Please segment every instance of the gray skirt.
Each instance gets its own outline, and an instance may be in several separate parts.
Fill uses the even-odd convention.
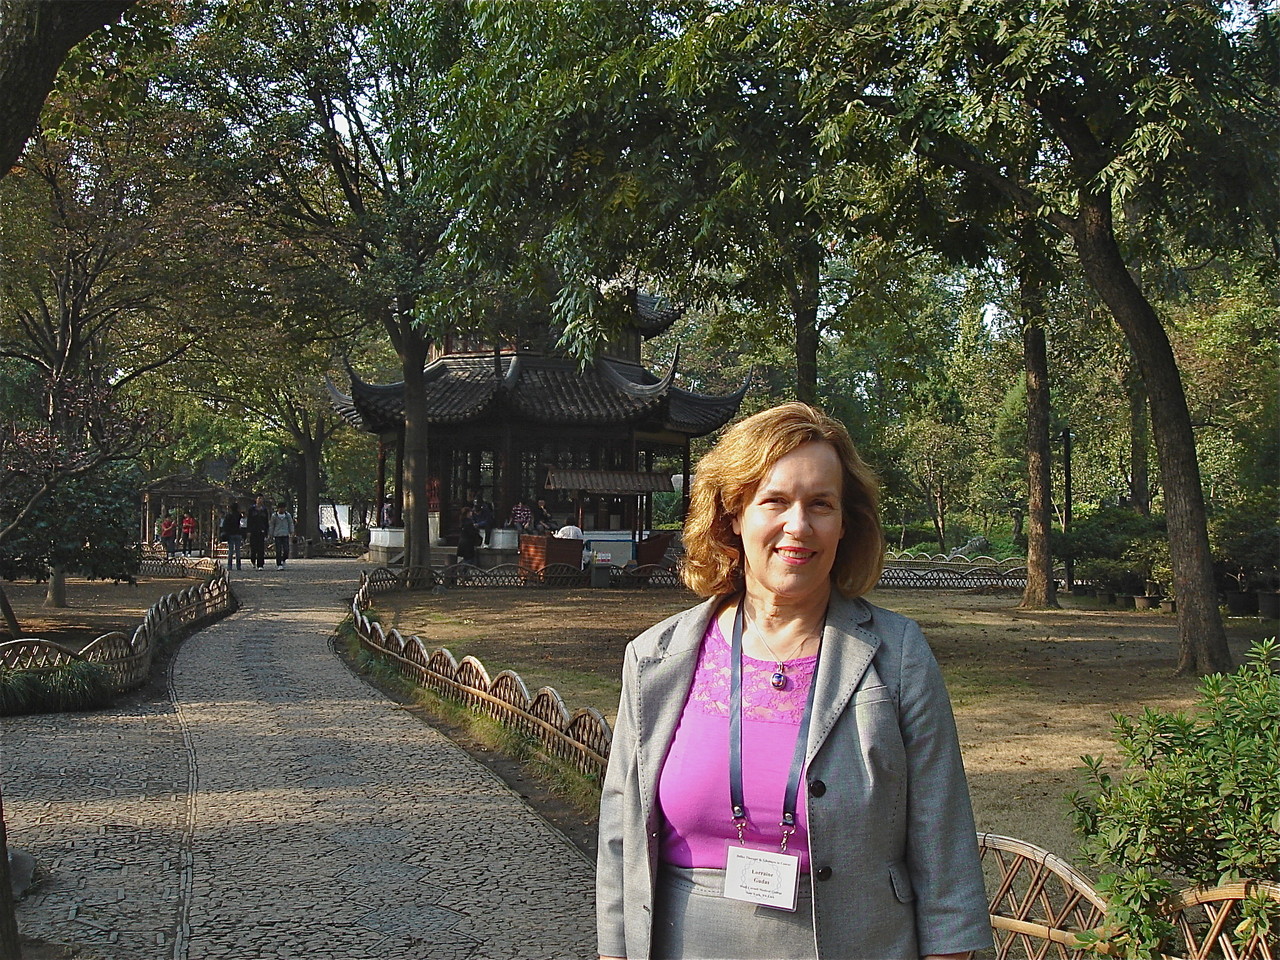
[[[799,883],[796,911],[790,912],[722,897],[724,871],[704,868],[687,869],[664,864],[660,868],[655,895],[651,957],[655,960],[816,960],[810,876],[802,873]]]

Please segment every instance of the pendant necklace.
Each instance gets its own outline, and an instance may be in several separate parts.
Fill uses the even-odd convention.
[[[751,627],[769,654],[776,661],[776,671],[771,675],[770,684],[772,688],[779,691],[785,689],[788,683],[788,679],[785,673],[786,663],[772,649],[762,632],[756,624],[752,622]]]

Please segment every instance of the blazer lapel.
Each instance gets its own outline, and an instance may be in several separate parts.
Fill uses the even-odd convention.
[[[703,636],[721,598],[712,598],[691,611],[678,622],[665,649],[656,656],[641,659],[638,663],[635,712],[639,730],[638,759],[642,807],[646,823],[652,823],[658,778],[681,715],[694,675]]]
[[[871,619],[871,608],[862,598],[848,599],[833,591],[829,606],[817,671],[815,675],[814,708],[806,749],[806,760],[811,763],[861,682],[880,644],[880,638],[862,625]]]

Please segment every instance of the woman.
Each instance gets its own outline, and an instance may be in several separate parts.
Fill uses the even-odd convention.
[[[601,957],[660,958],[889,958],[961,957],[992,944],[972,815],[951,710],[935,660],[916,623],[859,599],[878,581],[883,558],[877,483],[840,424],[805,404],[788,403],[736,424],[698,465],[684,537],[684,580],[707,601],[652,628],[632,642],[625,658],[622,695],[601,803],[597,898]]]
[[[289,514],[283,501],[277,504],[276,512],[270,515],[268,526],[268,534],[273,540],[275,549],[276,568],[283,568],[289,556],[290,542],[295,530],[294,518]]]
[[[160,532],[161,541],[168,559],[173,559],[176,554],[178,523],[174,516],[166,515],[162,520]]]
[[[241,569],[241,547],[243,540],[242,524],[243,516],[236,502],[232,502],[227,512],[223,517],[220,524],[220,535],[227,545],[227,569]]]

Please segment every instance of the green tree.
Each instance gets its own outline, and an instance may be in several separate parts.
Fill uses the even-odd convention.
[[[210,156],[217,159],[208,175],[244,213],[256,215],[261,231],[329,273],[325,289],[389,338],[401,361],[405,390],[405,451],[406,563],[426,564],[429,558],[426,476],[427,427],[422,372],[441,323],[426,306],[430,297],[441,293],[441,235],[445,222],[442,203],[430,187],[436,151],[412,156],[401,147],[414,129],[435,130],[442,103],[435,90],[442,67],[430,59],[436,47],[418,49],[404,41],[405,21],[419,15],[434,21],[451,15],[452,3],[404,6],[352,5],[346,10],[280,5],[222,21],[207,17],[191,24],[184,55],[187,67],[176,80],[184,95],[208,111],[211,119],[205,131]]]
[[[60,68],[73,48],[91,34],[117,21],[138,0],[84,0],[74,3],[47,3],[30,0],[3,0],[0,4],[0,132],[0,178],[9,171],[36,125],[45,100],[52,89]]]
[[[15,535],[0,544],[0,575],[8,579],[21,576],[48,578],[49,587],[45,606],[66,607],[64,574],[70,571],[91,579],[132,580],[140,567],[141,555],[136,542],[136,502],[137,479],[133,469],[117,465],[80,478],[69,478],[60,483],[39,504]]]
[[[889,126],[919,158],[1003,198],[1070,242],[1090,283],[1126,334],[1148,390],[1174,556],[1174,577],[1179,598],[1180,673],[1213,672],[1231,664],[1214,591],[1194,435],[1169,337],[1125,259],[1115,210],[1120,200],[1133,200],[1148,225],[1212,234],[1225,244],[1277,221],[1263,211],[1274,200],[1274,172],[1264,168],[1275,159],[1274,60],[1275,13],[1259,11],[1249,23],[1231,22],[1223,5],[1197,0],[1152,4],[1045,5],[1016,0],[932,0],[928,2],[867,2],[815,9],[806,30],[795,33],[797,46],[812,53],[810,101],[823,118],[822,137],[834,148],[856,156],[861,146],[848,135],[871,120]],[[1028,136],[1045,145],[1042,163],[1029,170],[1020,166]]]

